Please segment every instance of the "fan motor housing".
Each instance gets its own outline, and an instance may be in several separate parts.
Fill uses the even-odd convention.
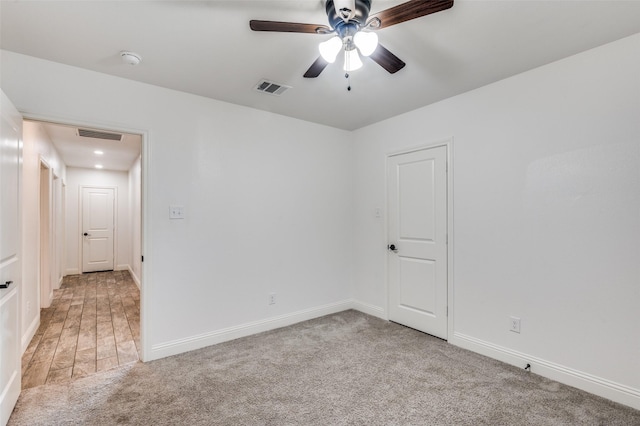
[[[371,6],[371,0],[355,0],[355,15],[349,21],[350,24],[354,24],[359,27],[363,27],[365,25],[369,15]],[[326,5],[326,11],[328,18],[331,27],[337,30],[346,23],[344,21],[335,8],[333,0],[327,0]]]

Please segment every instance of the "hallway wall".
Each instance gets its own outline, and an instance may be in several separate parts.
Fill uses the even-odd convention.
[[[23,138],[22,201],[23,257],[22,261],[23,275],[23,282],[21,295],[22,315],[22,346],[24,350],[37,330],[39,323],[40,280],[39,276],[40,266],[40,237],[39,232],[40,210],[40,160],[44,160],[58,177],[58,185],[66,179],[66,167],[45,131],[39,123],[30,121],[23,121]],[[61,192],[51,191],[60,197],[52,205],[62,205]],[[58,215],[60,222],[63,218]],[[53,256],[51,262],[55,262]]]
[[[130,220],[131,260],[129,269],[136,284],[140,288],[141,284],[142,264],[141,259],[142,253],[141,249],[142,233],[142,182],[141,157],[138,157],[128,172],[129,186]]]

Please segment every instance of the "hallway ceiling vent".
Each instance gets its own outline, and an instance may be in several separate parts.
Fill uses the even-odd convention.
[[[262,80],[255,86],[255,90],[259,92],[268,94],[276,96],[280,96],[287,90],[293,87],[289,86],[267,80]]]
[[[86,129],[82,129],[78,128],[77,131],[77,135],[83,137],[108,140],[121,141],[123,136],[122,134],[112,133],[99,131],[95,130]]]

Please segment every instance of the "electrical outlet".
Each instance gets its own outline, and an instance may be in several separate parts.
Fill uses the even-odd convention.
[[[269,294],[269,305],[273,305],[276,304],[276,293],[273,293]]]
[[[27,313],[30,313],[31,311],[31,302],[29,301],[27,301],[26,306]]]
[[[520,333],[521,327],[521,319],[517,317],[511,316],[510,319],[510,331],[517,333]]]
[[[185,217],[185,213],[184,206],[180,205],[170,205],[169,208],[169,218],[172,219],[184,219]]]

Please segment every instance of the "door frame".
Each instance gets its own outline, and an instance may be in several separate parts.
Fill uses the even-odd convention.
[[[61,191],[62,185],[62,180],[59,174],[59,170],[52,169],[51,192],[51,245],[52,249],[51,258],[51,265],[50,269],[52,286],[53,290],[59,289],[61,284],[60,273],[61,275],[61,258],[64,247],[60,245],[61,239],[60,225],[62,218],[62,203],[64,202]]]
[[[384,200],[385,206],[384,229],[384,243],[380,246],[386,246],[388,243],[389,221],[388,185],[389,171],[387,165],[390,157],[443,146],[446,147],[447,175],[447,304],[448,308],[447,321],[447,341],[452,339],[454,331],[454,270],[453,266],[454,262],[454,218],[453,191],[454,187],[453,170],[453,137],[437,140],[432,142],[387,152],[384,157]],[[385,280],[385,295],[384,318],[389,321],[389,303],[390,299],[389,294],[390,289],[388,257],[388,251],[385,250],[384,272]]]
[[[141,253],[142,257],[152,246],[150,207],[151,203],[151,144],[148,130],[143,128],[137,128],[110,123],[80,120],[73,118],[21,112],[24,120],[40,121],[79,127],[88,127],[99,130],[134,134],[141,135],[141,186],[140,190],[141,212]],[[151,352],[150,336],[151,320],[152,280],[152,256],[147,256],[141,264],[140,289],[140,330],[141,358],[143,362],[149,359]]]
[[[117,237],[118,223],[118,190],[117,186],[87,185],[79,185],[79,190],[78,201],[79,205],[78,218],[79,218],[78,223],[79,231],[78,235],[79,241],[79,248],[78,253],[80,274],[84,273],[83,268],[84,270],[84,241],[83,237],[84,227],[84,198],[83,193],[85,188],[106,189],[112,189],[114,194],[113,207],[113,248],[113,270],[115,271],[118,264],[118,252],[117,247],[118,241]]]
[[[39,213],[38,226],[38,289],[38,309],[43,308],[47,308],[52,304],[54,285],[51,279],[52,273],[52,203],[52,195],[53,170],[49,163],[41,156],[39,156],[38,204]],[[43,169],[46,169],[47,179],[46,207],[43,205]],[[43,221],[43,208],[47,209],[46,225]],[[43,250],[46,244],[46,260],[43,255]],[[43,266],[44,261],[48,264],[45,272]],[[48,288],[44,289],[45,281],[49,282]],[[45,280],[43,280],[43,275],[46,275]],[[47,294],[46,290],[49,290]]]
[[[60,185],[61,191],[60,197],[61,207],[60,227],[59,244],[59,266],[58,264],[59,271],[59,275],[58,279],[57,288],[61,288],[60,287],[63,281],[66,262],[66,215],[66,183],[64,179],[61,179]]]

